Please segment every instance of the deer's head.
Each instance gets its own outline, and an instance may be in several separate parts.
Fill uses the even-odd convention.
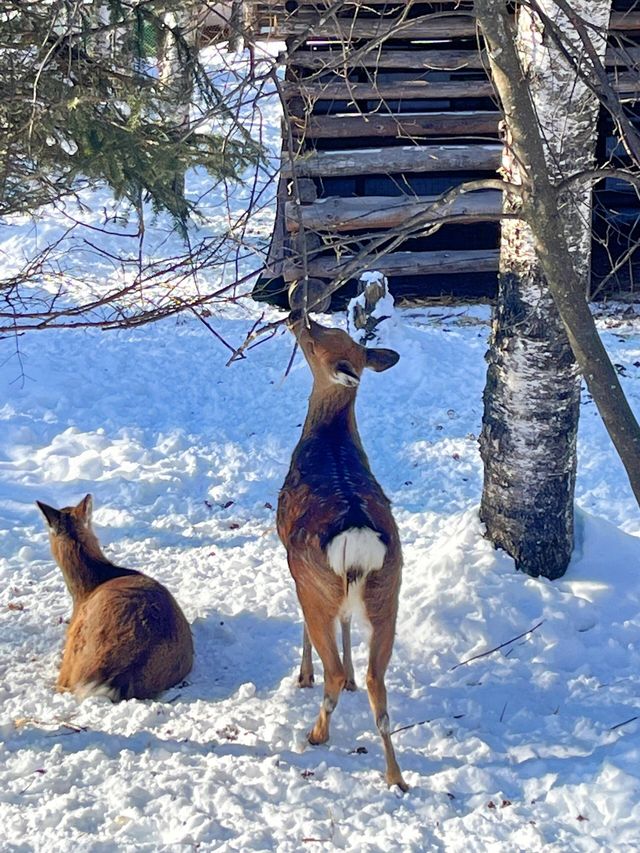
[[[313,374],[316,385],[322,387],[340,386],[354,389],[358,387],[362,373],[367,368],[379,372],[385,371],[397,363],[399,356],[394,350],[383,348],[367,348],[354,341],[347,333],[339,329],[325,327],[309,319],[305,320],[301,312],[292,312],[289,319],[289,325],[299,344]]]
[[[35,502],[44,516],[48,527],[54,556],[59,563],[58,554],[59,546],[64,546],[65,543],[77,543],[82,545],[92,554],[101,554],[99,544],[91,526],[93,498],[88,493],[76,506],[58,509],[39,501]]]

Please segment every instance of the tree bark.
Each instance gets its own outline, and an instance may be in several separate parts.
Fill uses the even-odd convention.
[[[581,306],[591,318],[584,298],[590,277],[591,190],[560,194],[554,186],[569,175],[593,167],[599,102],[550,39],[539,16],[523,6],[519,11],[517,33],[501,0],[480,0],[476,11],[488,45],[494,80],[504,107],[508,142],[503,163],[505,177],[524,186],[523,220],[503,221],[499,301],[490,345],[481,448],[486,473],[480,512],[490,539],[513,556],[517,567],[530,574],[556,578],[564,574],[573,548],[573,506],[580,385],[572,349],[584,370],[585,362],[575,348],[575,319]],[[597,27],[607,29],[610,0],[580,0],[574,4],[576,11]],[[539,8],[566,37],[570,52],[580,56],[571,26],[551,0],[539,0]],[[572,298],[561,308],[556,294],[570,276]],[[548,215],[552,206],[555,234],[551,240],[546,225],[537,218]],[[551,203],[540,209],[541,177]],[[533,170],[529,153],[532,144],[537,146],[537,171]],[[603,38],[594,46],[602,59],[606,48]],[[554,253],[554,260],[546,262],[539,249]],[[598,334],[591,320],[591,345]]]
[[[484,481],[480,513],[490,539],[514,558],[517,568],[533,576],[541,575],[553,579],[562,576],[569,562],[573,547],[573,503],[576,467],[576,448],[580,386],[571,349],[539,264],[532,256],[532,233],[521,220],[503,222],[498,304],[495,313],[489,353],[480,448],[484,466]]]
[[[636,500],[640,503],[640,428],[622,390],[617,373],[600,339],[584,295],[583,284],[574,266],[559,209],[560,193],[553,183],[546,163],[543,145],[528,87],[515,48],[513,27],[503,0],[477,0],[476,9],[485,39],[488,43],[492,73],[513,138],[513,148],[527,178],[527,191],[524,198],[523,217],[531,227],[536,251],[580,370],[624,466]]]
[[[185,59],[178,40],[178,32],[191,52],[196,50],[196,40],[197,24],[192,10],[173,10],[165,13],[164,22],[166,26],[160,51],[160,78],[164,86],[172,92],[175,104],[174,111],[174,122],[181,134],[187,135],[190,128],[190,114],[193,97],[193,72],[192,63]],[[185,192],[185,171],[177,171],[172,181],[172,190],[177,197],[183,197]]]

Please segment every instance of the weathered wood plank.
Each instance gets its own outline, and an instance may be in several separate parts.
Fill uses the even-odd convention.
[[[377,44],[369,47],[345,50],[338,48],[329,48],[325,50],[300,49],[283,58],[290,66],[318,70],[336,70],[342,75],[345,68],[379,68],[418,71],[423,70],[444,70],[449,71],[486,69],[489,65],[483,50],[402,50],[386,49],[382,52]],[[640,47],[631,45],[625,47],[610,45],[607,50],[606,65],[610,67],[637,68],[640,63]]]
[[[628,11],[612,11],[610,19],[609,30],[616,32],[628,32],[636,30],[640,30],[640,12],[636,9]]]
[[[640,76],[637,71],[632,72],[626,72],[610,75],[610,81],[614,90],[620,94],[626,96],[633,95],[639,98],[640,94]]]
[[[406,9],[419,4],[422,8],[431,4],[436,10],[443,5],[453,5],[470,9],[474,6],[472,0],[431,0],[431,2],[423,0],[296,0],[298,7],[315,8],[324,12],[339,9],[358,11],[361,7],[368,11],[370,7],[383,6],[391,9],[396,8]],[[291,14],[286,11],[285,0],[244,0],[246,4],[254,6],[260,11],[264,11],[272,14],[280,11],[284,14]]]
[[[350,83],[346,82],[329,84],[321,83],[289,82],[284,85],[284,90],[287,97],[301,96],[315,100],[339,100],[350,101],[367,99],[402,100],[476,98],[484,98],[494,96],[494,89],[490,79],[482,80],[452,81],[438,81],[432,82],[421,80],[386,83]]]
[[[391,23],[400,23],[405,21],[424,22],[425,17],[431,19],[445,15],[456,16],[463,14],[475,16],[473,8],[468,7],[464,9],[458,7],[445,9],[433,6],[429,8],[424,6],[419,10],[415,9],[411,15],[405,3],[396,3],[366,7],[364,15],[359,7],[345,6],[338,7],[335,3],[329,8],[321,6],[302,5],[280,14],[274,15],[285,25],[293,22],[315,27],[319,26],[324,27],[329,20],[341,25],[361,22],[378,23],[384,21]]]
[[[485,250],[417,252],[397,252],[363,260],[355,277],[365,271],[379,271],[386,275],[424,275],[497,271],[500,252],[496,249]],[[308,263],[308,272],[312,277],[332,280],[340,277],[347,264],[353,262],[353,257],[345,257],[340,263],[326,258],[310,259]],[[285,280],[294,280],[301,277],[303,273],[300,266],[290,261],[285,263],[284,274]]]
[[[285,2],[255,2],[244,0],[245,5],[251,5],[258,20],[267,23],[276,17],[284,20],[296,15],[308,16],[310,14],[323,15],[358,16],[363,11],[367,13],[376,12],[387,15],[402,13],[415,15],[415,8],[420,5],[420,15],[424,15],[426,8],[431,7],[430,12],[441,13],[444,6],[455,7],[455,11],[473,12],[473,0],[440,0],[436,2],[426,3],[421,0],[297,0],[297,8],[287,8]]]
[[[607,49],[606,58],[606,65],[609,67],[629,68],[636,71],[640,63],[640,46],[628,45],[630,46],[609,45]]]
[[[473,37],[477,35],[475,16],[467,11],[448,15],[438,12],[413,18],[402,15],[395,20],[386,18],[368,19],[356,15],[342,18],[323,10],[315,14],[304,13],[269,16],[268,29],[271,37],[284,39],[301,35],[311,40],[315,38],[354,41],[365,39],[423,39]],[[610,32],[627,32],[640,31],[640,12],[633,10],[624,12],[612,12],[609,25]]]
[[[316,70],[330,68],[338,68],[342,73],[345,67],[369,67],[398,69],[416,71],[423,69],[446,70],[483,69],[488,66],[484,54],[476,50],[400,50],[386,49],[382,52],[378,44],[367,48],[346,51],[338,48],[331,48],[324,50],[297,50],[286,57],[286,62],[290,65]]]
[[[417,216],[424,217],[424,224],[436,222],[444,216],[454,215],[464,222],[499,220],[502,209],[502,193],[497,191],[485,191],[459,195],[446,205],[438,204],[439,196],[421,197],[410,196],[396,197],[368,197],[348,198],[332,197],[318,200],[312,204],[299,205],[291,201],[287,202],[285,209],[286,224],[289,231],[296,231],[300,226],[315,231],[341,232],[375,228],[390,228],[398,226]]]
[[[500,112],[480,112],[473,112],[410,114],[400,114],[396,115],[375,113],[351,115],[311,116],[306,123],[301,121],[292,127],[293,134],[298,137],[315,138],[389,137],[396,138],[405,138],[457,136],[467,137],[497,134]]]
[[[443,15],[439,14],[422,16],[412,19],[382,20],[359,18],[337,18],[332,15],[318,16],[316,20],[302,21],[292,14],[285,20],[277,18],[270,30],[270,37],[284,39],[303,36],[309,39],[334,39],[342,41],[355,41],[363,39],[427,39],[465,37],[474,37],[477,31],[475,17],[468,14]]]
[[[477,26],[472,10],[444,14],[439,11],[411,18],[402,13],[394,20],[385,11],[377,18],[364,18],[355,14],[340,18],[330,10],[307,7],[297,11],[282,14],[270,13],[261,23],[261,29],[267,29],[271,37],[284,39],[296,36],[305,36],[309,38],[336,39],[343,41],[353,41],[361,39],[399,38],[403,39],[470,38],[477,35]],[[640,31],[640,12],[634,9],[626,12],[612,12],[608,28],[612,32],[629,32]]]
[[[359,100],[385,100],[390,101],[443,99],[454,100],[460,98],[485,98],[493,96],[496,92],[490,80],[486,80],[448,81],[429,82],[421,80],[378,83],[322,83],[288,82],[282,85],[285,97],[292,98],[301,96],[314,101],[333,100],[352,102]],[[620,72],[609,73],[609,78],[614,90],[622,94],[637,93],[640,89],[640,76],[637,71]]]
[[[417,145],[387,148],[372,148],[350,151],[312,152],[292,163],[283,157],[281,172],[284,177],[290,177],[294,172],[301,177],[334,177],[352,175],[408,173],[428,173],[452,171],[495,171],[500,165],[502,146],[497,144],[463,146],[449,145]]]

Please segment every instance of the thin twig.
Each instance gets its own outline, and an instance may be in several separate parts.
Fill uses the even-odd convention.
[[[283,376],[283,382],[287,378],[292,368],[298,347],[298,343],[296,339],[287,367]]]
[[[613,731],[622,727],[630,723],[639,719],[640,717],[638,714],[622,722],[610,727],[609,731]]]
[[[268,332],[274,331],[285,323],[288,318],[282,318],[282,319],[269,323],[261,328],[249,333],[246,337],[244,342],[235,350],[225,366],[229,366],[239,358],[244,357],[244,353],[258,336],[259,337]]]
[[[422,725],[430,723],[432,721],[430,719],[419,721],[399,727],[390,732],[391,735]]]
[[[453,671],[458,668],[475,660],[485,657],[526,636],[532,633],[536,630],[546,621],[543,619],[533,627],[513,638],[485,652],[473,656],[458,663],[449,669]]]
[[[196,318],[200,320],[213,335],[228,349],[233,353],[235,353],[235,348],[224,339],[199,312],[195,310],[194,306],[189,306],[189,308]],[[243,356],[239,356],[243,358],[246,356],[242,355]]]

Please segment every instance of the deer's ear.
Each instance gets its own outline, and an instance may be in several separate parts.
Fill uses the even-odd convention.
[[[60,526],[61,512],[58,510],[46,504],[39,501],[35,501],[38,507],[44,516],[48,526],[56,532]]]
[[[398,353],[393,350],[384,348],[372,348],[366,350],[367,354],[366,367],[377,372],[383,372],[396,364],[400,357]]]
[[[79,503],[76,508],[80,517],[85,523],[89,524],[92,518],[93,504],[92,494],[87,494]]]

